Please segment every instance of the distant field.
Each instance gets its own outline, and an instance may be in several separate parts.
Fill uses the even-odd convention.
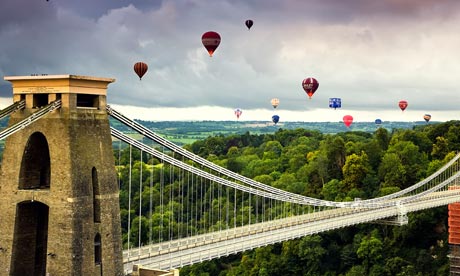
[[[197,140],[201,140],[211,136],[221,135],[226,136],[238,134],[243,134],[247,132],[251,134],[261,134],[274,133],[280,129],[294,129],[301,128],[320,131],[322,133],[330,134],[349,131],[360,131],[373,133],[378,127],[383,127],[389,130],[400,128],[412,128],[416,126],[422,126],[428,124],[424,121],[412,122],[384,122],[380,125],[377,125],[373,122],[357,122],[352,124],[350,128],[345,127],[342,122],[286,122],[275,125],[271,122],[255,121],[165,121],[161,122],[147,121],[138,121],[139,123],[165,138],[179,145],[190,144]],[[111,120],[111,125],[120,130],[127,132],[132,130],[117,121]],[[142,136],[138,134],[134,134],[129,135],[136,139],[141,140]],[[437,122],[430,122],[431,125]]]
[[[422,126],[428,124],[424,121],[410,122],[384,122],[380,125],[377,125],[373,122],[356,122],[352,124],[350,128],[346,128],[342,122],[285,122],[275,125],[271,122],[265,121],[163,121],[159,122],[151,121],[138,121],[139,123],[165,138],[179,145],[190,144],[198,140],[202,140],[210,136],[214,136],[221,135],[226,136],[238,134],[243,134],[247,132],[251,134],[261,134],[274,133],[280,129],[294,129],[301,128],[320,131],[322,133],[336,133],[350,131],[360,131],[373,133],[379,127],[384,127],[390,131],[396,128],[412,128],[416,126]],[[115,128],[128,134],[132,137],[138,140],[142,140],[142,135],[136,133],[130,128],[111,118],[109,123]],[[3,130],[7,126],[8,118],[5,118],[0,121],[0,126]],[[0,155],[3,151],[4,141],[0,141]],[[430,122],[430,124],[435,124],[438,122]]]

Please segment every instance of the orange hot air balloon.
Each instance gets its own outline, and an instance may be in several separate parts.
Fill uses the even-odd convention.
[[[353,117],[350,115],[345,115],[343,118],[343,123],[344,123],[346,127],[350,127],[350,125],[351,125],[353,121]]]
[[[140,80],[141,80],[144,75],[147,71],[148,69],[148,65],[146,63],[142,62],[138,62],[134,64],[134,69],[135,73],[139,76]]]
[[[221,40],[221,39],[220,35],[216,32],[212,31],[208,31],[202,35],[202,43],[207,50],[210,56],[211,57],[219,45]]]
[[[405,100],[400,100],[398,104],[400,109],[403,111],[407,108],[408,104],[409,103]]]
[[[431,115],[429,114],[425,114],[423,117],[426,122],[428,123],[430,121],[431,117]]]
[[[319,86],[319,85],[318,81],[314,78],[307,78],[302,81],[302,87],[309,97],[311,100],[311,98]]]
[[[271,98],[271,103],[274,108],[278,108],[277,107],[279,104],[279,99],[277,98],[273,98],[272,100]]]

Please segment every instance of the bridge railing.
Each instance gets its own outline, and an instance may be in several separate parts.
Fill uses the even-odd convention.
[[[61,100],[57,100],[53,102],[33,113],[27,117],[0,132],[0,140],[2,140],[13,134],[18,131],[25,128],[25,127],[38,120],[47,114],[61,107]]]
[[[21,100],[21,101],[16,102],[5,108],[0,111],[0,120],[7,116],[16,111],[24,108],[25,106],[25,100]]]

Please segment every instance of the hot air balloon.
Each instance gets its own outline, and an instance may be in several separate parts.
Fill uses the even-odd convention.
[[[329,107],[332,108],[336,109],[337,108],[341,108],[341,98],[329,98]]]
[[[376,125],[378,125],[382,124],[382,120],[380,119],[376,119],[375,122]]]
[[[208,31],[202,35],[202,43],[207,50],[211,58],[213,54],[215,50],[216,50],[220,43],[221,39],[220,35],[216,32],[212,31]]]
[[[401,110],[403,111],[407,108],[408,104],[409,103],[405,100],[400,100],[398,104]]]
[[[252,27],[253,23],[253,21],[251,20],[246,20],[245,23],[246,27],[247,25],[248,30]]]
[[[234,111],[235,116],[236,114],[237,119],[239,119],[240,115],[242,114],[242,110],[240,108],[236,108]]]
[[[319,85],[318,81],[314,78],[307,78],[302,81],[302,87],[309,97],[311,100],[311,98],[317,89]]]
[[[343,118],[343,123],[344,123],[346,127],[350,127],[350,125],[351,125],[353,121],[353,117],[350,115],[345,115]]]
[[[279,116],[277,115],[273,115],[272,117],[272,121],[276,124],[275,125],[279,122]]]
[[[271,103],[274,108],[278,108],[277,107],[279,104],[279,99],[277,98],[273,98],[272,100],[271,98]]]
[[[142,80],[141,79],[147,71],[148,69],[148,65],[146,63],[142,62],[138,62],[134,64],[134,69],[135,73],[139,76],[140,80]]]
[[[431,117],[431,115],[429,114],[425,114],[423,117],[426,122],[428,123],[430,121]]]

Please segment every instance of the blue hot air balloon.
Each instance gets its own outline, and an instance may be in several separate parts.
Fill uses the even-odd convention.
[[[376,119],[375,122],[376,125],[378,125],[382,124],[382,120],[380,119]]]
[[[276,124],[275,125],[279,122],[279,116],[277,115],[273,115],[272,117],[272,121]]]
[[[337,108],[341,108],[341,98],[329,98],[329,107],[332,108],[336,109]]]

